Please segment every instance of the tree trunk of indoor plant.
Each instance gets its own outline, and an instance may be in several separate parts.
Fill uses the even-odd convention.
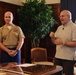
[[[31,42],[32,48],[39,47],[40,39],[35,39],[31,40]]]

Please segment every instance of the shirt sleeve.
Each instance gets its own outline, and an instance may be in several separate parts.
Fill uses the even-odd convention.
[[[1,31],[2,29],[0,27],[0,43],[2,39],[2,35]]]
[[[21,28],[19,26],[19,40],[21,38],[25,38],[24,34]]]

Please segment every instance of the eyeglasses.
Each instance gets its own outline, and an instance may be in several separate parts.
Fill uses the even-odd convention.
[[[69,16],[67,15],[60,15],[59,18]]]

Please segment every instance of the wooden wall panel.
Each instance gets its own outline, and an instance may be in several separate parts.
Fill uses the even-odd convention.
[[[59,20],[60,10],[60,4],[56,4],[54,5],[55,4],[52,5],[54,14],[56,20],[60,25],[60,18]]]
[[[13,22],[16,24],[18,24],[18,17],[17,10],[20,6],[8,3],[7,3],[0,1],[0,25],[1,27],[4,23],[4,14],[6,11],[10,11],[14,14],[14,18]]]
[[[53,9],[54,16],[57,22],[60,24],[59,16],[61,7],[60,3],[56,3],[58,4],[49,4],[49,6],[52,6],[52,11]]]
[[[3,15],[4,12],[3,7],[0,6],[0,26],[2,26],[4,22],[3,17],[4,13]]]

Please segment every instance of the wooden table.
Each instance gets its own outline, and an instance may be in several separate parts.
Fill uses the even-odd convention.
[[[45,64],[47,65],[43,64],[38,64],[38,63],[34,66],[25,67],[15,66],[18,64],[14,63],[9,63],[5,64],[0,64],[0,73],[7,73],[4,75],[61,75],[62,69],[62,67],[61,66],[49,65]],[[40,62],[39,61],[39,63],[40,63]],[[49,63],[50,63],[50,62],[49,61]]]
[[[23,70],[22,71],[21,67],[16,66],[17,64],[13,62],[14,63],[8,63],[0,64],[0,75],[24,75]]]
[[[36,66],[24,67],[22,67],[23,71],[27,71],[25,73],[29,72],[28,73],[28,74],[33,75],[62,75],[62,70],[64,69],[60,66],[56,66],[52,63],[47,61],[43,62],[45,61],[41,62],[35,62],[33,63],[37,65]]]

